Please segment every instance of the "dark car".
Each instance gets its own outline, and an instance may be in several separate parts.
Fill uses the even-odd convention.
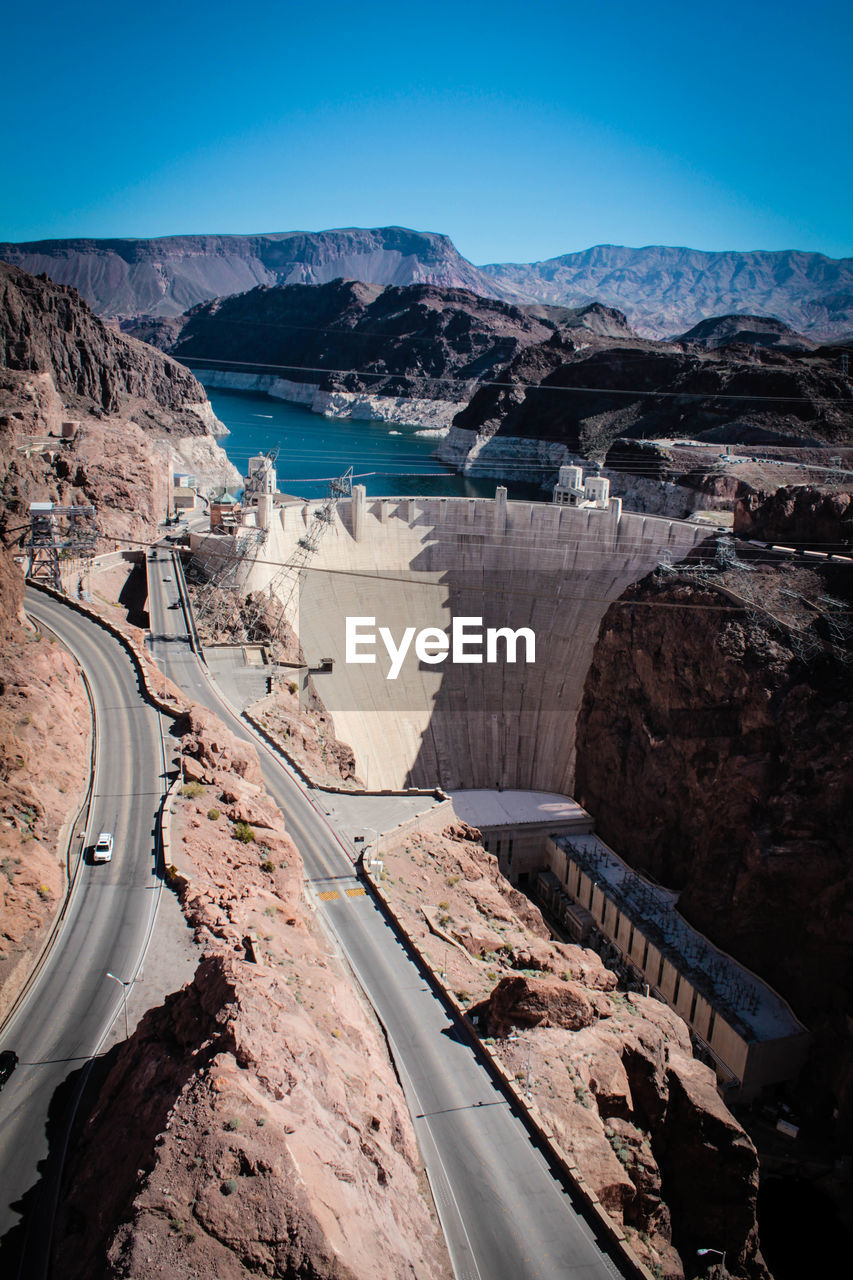
[[[7,1050],[0,1053],[0,1090],[3,1087],[10,1077],[18,1063],[18,1056],[14,1051]]]

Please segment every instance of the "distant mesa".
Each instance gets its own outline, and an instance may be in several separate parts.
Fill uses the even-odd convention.
[[[661,339],[687,330],[710,317],[737,314],[773,318],[814,342],[850,341],[853,334],[853,260],[797,251],[709,252],[670,246],[630,247],[602,245],[534,263],[493,263],[479,268],[463,257],[446,235],[393,227],[242,235],[192,235],[145,239],[68,239],[0,244],[0,257],[34,274],[45,272],[56,282],[73,285],[101,316],[172,318],[205,301],[251,290],[258,285],[324,284],[340,277],[383,286],[421,284],[469,290],[483,297],[518,303],[577,308],[596,302],[624,313],[629,325],[643,337]]]
[[[504,297],[505,291],[461,256],[446,236],[394,227],[374,229],[347,229],[318,232],[290,232],[253,235],[195,235],[145,239],[79,239],[0,244],[0,257],[34,274],[45,272],[58,283],[73,285],[100,315],[173,317],[213,298],[241,293],[260,285],[324,284],[341,277],[385,286],[424,283],[470,289],[485,297]]]

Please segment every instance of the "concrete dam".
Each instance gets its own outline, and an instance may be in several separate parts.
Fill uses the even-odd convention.
[[[354,748],[359,774],[370,789],[442,785],[445,789],[496,788],[573,793],[575,754],[575,722],[601,621],[610,603],[666,556],[677,562],[708,534],[694,524],[621,511],[618,499],[601,508],[512,501],[499,488],[495,499],[368,498],[358,485],[350,498],[338,500],[288,608],[310,667],[331,658],[332,670],[313,679],[334,721],[336,736]],[[245,583],[245,590],[267,589],[279,566],[295,553],[323,504],[280,497],[265,517],[269,532]],[[432,648],[418,658],[413,637],[395,679],[381,627],[399,650],[407,629],[431,629]],[[469,619],[468,660],[454,662],[452,653],[437,657],[439,634],[451,633],[454,619]],[[536,636],[533,662],[523,636],[517,640],[514,662],[505,636],[497,637],[493,662],[475,632],[527,629]],[[347,620],[359,619],[360,634],[359,661],[347,661]]]

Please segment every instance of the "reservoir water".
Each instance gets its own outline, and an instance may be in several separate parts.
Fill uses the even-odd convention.
[[[245,476],[249,457],[278,448],[276,467],[280,491],[311,499],[325,496],[328,480],[353,467],[356,482],[365,484],[368,495],[406,496],[411,495],[494,497],[496,484],[506,483],[509,498],[543,500],[544,492],[532,483],[465,478],[432,457],[439,437],[424,433],[418,427],[365,421],[326,418],[300,406],[263,395],[209,388],[207,393],[216,415],[228,428],[230,434],[219,440],[229,459]]]

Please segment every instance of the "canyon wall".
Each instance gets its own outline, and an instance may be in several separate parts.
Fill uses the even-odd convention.
[[[202,386],[187,369],[155,349],[108,328],[73,291],[0,263],[0,537],[19,542],[32,501],[95,505],[99,531],[106,536],[146,540],[154,537],[168,505],[170,468],[194,473],[203,487],[240,480],[215,438],[226,430],[215,416]],[[65,422],[72,434],[62,436]]]
[[[853,802],[847,745],[853,725],[849,567],[832,562],[821,566],[779,558],[720,569],[700,579],[688,573],[648,579],[630,588],[602,622],[578,720],[576,798],[595,815],[598,832],[631,863],[680,893],[679,909],[691,923],[782,992],[817,1039],[805,1103],[826,1117],[837,1106],[841,1131],[853,1137],[853,1049],[849,1033],[853,984],[853,856],[849,818]]]

